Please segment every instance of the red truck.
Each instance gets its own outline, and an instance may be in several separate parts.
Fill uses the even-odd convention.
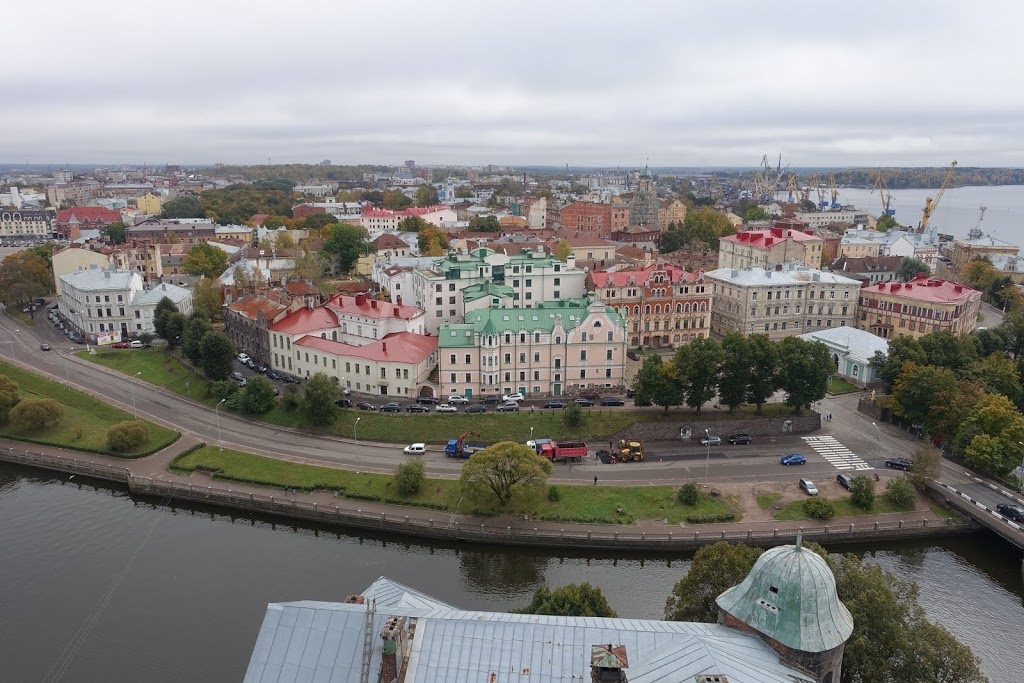
[[[565,461],[568,462],[580,462],[588,453],[586,443],[581,441],[561,442],[556,442],[550,439],[537,439],[535,448],[539,455],[549,459],[553,462]]]

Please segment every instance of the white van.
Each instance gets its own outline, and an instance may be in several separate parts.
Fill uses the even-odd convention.
[[[403,449],[405,454],[410,455],[425,455],[425,443],[413,443]]]

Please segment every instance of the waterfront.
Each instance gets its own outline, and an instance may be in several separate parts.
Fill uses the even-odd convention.
[[[305,599],[340,600],[384,574],[460,606],[502,610],[523,605],[537,585],[589,581],[601,587],[622,617],[659,617],[668,592],[687,567],[684,554],[651,556],[610,553],[576,553],[559,558],[543,551],[416,543],[393,537],[361,537],[326,528],[191,507],[170,507],[132,499],[124,489],[0,464],[0,535],[3,614],[0,618],[0,641],[9,680],[41,680],[82,626],[95,618],[64,676],[66,680],[240,680],[267,602]],[[1021,579],[1016,553],[989,534],[937,542],[875,546],[872,556],[889,569],[918,581],[927,611],[974,647],[992,680],[1007,680],[1024,665],[1014,634],[1024,628]],[[104,610],[96,610],[119,580]]]

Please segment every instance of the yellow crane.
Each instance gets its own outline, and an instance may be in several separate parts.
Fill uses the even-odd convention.
[[[818,184],[818,177],[816,174],[812,174],[807,178],[806,185],[800,190],[800,199],[801,203],[809,202],[811,193]]]
[[[796,174],[793,174],[788,177],[786,189],[787,189],[787,202],[792,203],[796,201],[796,197],[799,191]]]
[[[921,221],[917,232],[922,234],[926,231],[929,220],[937,207],[945,191],[952,181],[957,162],[955,159],[951,165],[941,185],[934,198],[928,197],[926,199]]]
[[[882,216],[888,215],[893,216],[896,210],[890,208],[893,197],[889,191],[883,175],[879,174],[875,181],[873,188],[871,192],[873,194],[877,189],[879,192],[883,209]]]
[[[836,181],[833,173],[830,173],[828,179],[828,187],[831,197],[831,208],[836,209],[840,208],[838,201],[838,190]]]

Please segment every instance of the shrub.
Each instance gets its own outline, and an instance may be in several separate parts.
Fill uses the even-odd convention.
[[[871,477],[865,476],[858,476],[853,478],[851,485],[851,502],[854,506],[865,510],[869,510],[873,507],[875,500],[875,482]]]
[[[565,426],[571,429],[578,429],[584,424],[585,418],[581,407],[574,402],[567,405],[563,412],[562,420]]]
[[[547,499],[551,502],[559,502],[561,499],[561,492],[558,487],[553,485],[549,487]]]
[[[688,482],[679,489],[677,496],[678,501],[683,505],[692,506],[698,503],[700,496],[699,488],[695,482]]]
[[[10,410],[9,418],[18,427],[29,430],[37,430],[58,425],[63,420],[64,410],[60,403],[52,399],[24,399],[19,402]]]
[[[736,519],[736,515],[730,511],[726,513],[700,515],[690,515],[686,516],[685,521],[689,524],[703,524],[727,522],[731,522]]]
[[[249,414],[261,414],[270,410],[274,405],[274,388],[270,381],[263,377],[252,377],[247,382],[247,386],[238,393],[238,408],[243,412]]]
[[[208,390],[209,395],[218,400],[228,399],[240,390],[238,383],[232,380],[223,380],[219,381],[208,383]]]
[[[413,495],[420,492],[425,482],[425,466],[422,459],[416,457],[416,459],[400,464],[396,470],[394,477],[395,488],[399,495],[406,497]]]
[[[289,411],[297,409],[301,404],[301,400],[298,389],[295,385],[289,384],[284,390],[281,398],[282,406]]]
[[[901,510],[912,510],[916,505],[916,499],[917,495],[913,486],[906,477],[897,477],[889,481],[886,486],[886,495],[893,506]]]
[[[107,443],[110,450],[126,452],[135,450],[149,440],[150,432],[148,424],[139,420],[127,420],[114,425],[107,430]]]
[[[18,385],[7,376],[0,375],[0,424],[6,423],[11,409],[19,403],[20,399],[18,392]]]
[[[835,515],[835,508],[831,500],[819,496],[815,496],[804,501],[803,505],[805,514],[814,519],[825,520],[832,519]]]

